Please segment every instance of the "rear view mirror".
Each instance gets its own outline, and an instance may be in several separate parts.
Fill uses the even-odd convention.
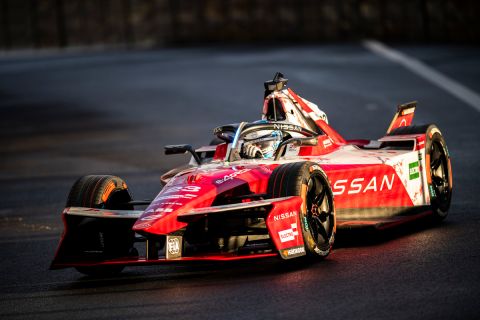
[[[164,147],[165,153],[165,155],[180,154],[184,154],[188,152],[190,152],[194,158],[196,162],[200,165],[201,164],[201,160],[199,156],[195,151],[191,145],[185,144],[182,144],[178,145],[168,145]]]
[[[168,145],[164,147],[166,156],[167,155],[176,154],[183,154],[187,152],[192,152],[193,150],[192,146],[187,144],[181,144],[179,145]]]

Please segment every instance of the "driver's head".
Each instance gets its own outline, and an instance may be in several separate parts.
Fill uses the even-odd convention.
[[[282,140],[283,136],[282,131],[277,131],[264,130],[260,131],[254,132],[245,136],[243,146],[243,150],[254,150],[252,154],[248,154],[248,157],[253,158],[259,158],[268,159],[273,157],[278,147]]]

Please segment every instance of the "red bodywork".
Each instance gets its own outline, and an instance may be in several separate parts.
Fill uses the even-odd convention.
[[[422,157],[426,136],[421,134],[389,138],[384,136],[385,141],[394,145],[395,141],[409,141],[413,146],[411,150],[368,148],[370,140],[357,140],[347,141],[321,118],[314,121],[324,134],[318,136],[317,146],[300,146],[296,156],[279,160],[252,160],[229,162],[224,160],[228,150],[226,142],[217,146],[211,162],[185,170],[173,176],[147,208],[138,216],[122,216],[131,222],[134,231],[149,241],[167,237],[167,247],[170,236],[174,245],[174,237],[182,236],[188,226],[208,216],[220,216],[252,208],[261,208],[264,212],[264,222],[274,250],[258,251],[241,255],[227,251],[219,253],[195,253],[170,259],[166,256],[141,257],[137,256],[111,258],[106,260],[90,260],[79,257],[64,258],[69,249],[65,240],[71,231],[70,218],[77,214],[69,207],[63,213],[65,230],[51,268],[116,264],[139,265],[178,261],[230,260],[260,258],[280,255],[284,258],[289,258],[288,250],[304,247],[299,210],[305,204],[300,196],[267,200],[262,200],[246,197],[238,203],[218,205],[219,199],[228,199],[246,195],[263,195],[267,193],[268,181],[273,170],[280,164],[299,161],[315,161],[329,179],[334,198],[338,226],[358,226],[367,225],[386,226],[417,217],[425,213],[429,200],[424,181],[409,181],[407,170],[409,163]],[[397,112],[388,131],[411,123],[413,116],[412,106],[408,105]],[[289,98],[306,113],[313,112],[304,100],[288,88]],[[97,210],[87,217],[95,219],[106,219],[120,214]],[[402,217],[398,214],[413,207],[424,208],[417,215]],[[422,180],[424,174],[420,165]],[[84,209],[82,215],[88,215]]]

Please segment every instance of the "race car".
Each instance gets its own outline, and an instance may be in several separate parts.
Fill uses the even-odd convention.
[[[265,82],[264,104],[261,120],[251,123],[244,122],[220,126],[213,130],[216,137],[210,145],[195,149],[188,145],[165,146],[165,154],[191,153],[191,163],[165,173],[161,178],[163,187],[152,201],[134,201],[126,183],[119,177],[107,175],[92,175],[81,177],[72,186],[62,217],[64,230],[50,269],[73,267],[86,275],[101,275],[118,273],[126,266],[195,261],[223,261],[272,257],[291,259],[304,256],[324,259],[331,251],[337,229],[369,226],[381,229],[426,216],[441,222],[447,215],[452,197],[452,171],[450,157],[445,141],[439,129],[434,125],[411,126],[416,106],[415,102],[399,105],[385,136],[377,140],[346,140],[328,124],[327,115],[315,104],[299,96],[287,86],[288,79],[278,72],[272,80]]]

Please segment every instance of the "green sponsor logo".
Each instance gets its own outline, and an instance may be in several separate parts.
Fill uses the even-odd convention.
[[[409,166],[409,179],[411,180],[419,178],[419,163],[417,160],[416,162],[410,163]]]
[[[304,228],[306,232],[307,231],[308,232],[309,231],[309,227],[308,222],[306,217],[303,217]]]
[[[430,194],[433,199],[434,197],[435,199],[436,195],[434,188],[430,185],[429,186]]]

